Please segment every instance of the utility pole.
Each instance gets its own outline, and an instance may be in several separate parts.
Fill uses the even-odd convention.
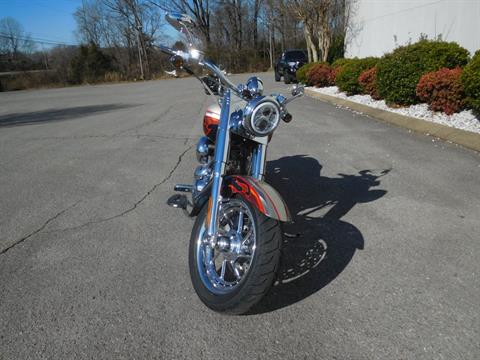
[[[138,12],[139,10],[139,5],[137,0],[131,0],[130,6],[135,20],[135,25],[137,32],[137,43],[139,58],[140,67],[141,75],[142,80],[145,80],[145,74],[146,72],[148,77],[149,71],[147,54],[143,36],[141,36],[143,32],[143,26]]]
[[[140,30],[143,28],[137,23],[137,28],[136,26],[137,34],[137,45],[138,49],[139,63],[141,75],[141,79],[144,80],[145,80],[144,73],[142,57],[141,45],[140,40]]]

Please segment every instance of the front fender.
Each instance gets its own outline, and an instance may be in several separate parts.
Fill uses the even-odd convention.
[[[237,194],[241,196],[266,216],[283,222],[290,222],[292,221],[290,213],[286,204],[282,197],[274,188],[264,181],[260,181],[250,176],[242,176],[232,175],[224,178],[224,184],[222,196],[230,197]]]

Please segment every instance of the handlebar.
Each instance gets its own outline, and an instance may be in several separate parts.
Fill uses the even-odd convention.
[[[162,45],[156,45],[160,50],[168,55],[181,57],[182,61],[196,64],[211,71],[217,77],[221,84],[232,91],[236,95],[245,101],[249,100],[233,82],[229,80],[216,64],[212,61],[203,58],[202,54],[195,50],[190,52],[186,52],[179,50],[175,50],[169,47]],[[286,105],[295,99],[303,95],[303,88],[297,88],[296,86],[292,92],[293,96],[287,99],[282,96],[277,100],[287,115]],[[186,68],[189,72],[197,77],[201,81],[190,69]]]
[[[198,53],[198,56],[192,56],[192,54],[179,50],[175,50],[166,46],[162,45],[158,45],[158,48],[163,52],[169,55],[174,56],[179,56],[186,62],[193,62],[209,70],[214,73],[222,84],[228,88],[238,96],[243,99],[245,99],[241,92],[234,83],[230,81],[218,67],[215,63],[207,59],[203,59],[200,53]]]

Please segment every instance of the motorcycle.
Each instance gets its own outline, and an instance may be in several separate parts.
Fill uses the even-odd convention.
[[[283,240],[282,223],[291,221],[291,216],[285,202],[277,191],[264,181],[266,162],[267,148],[274,132],[282,121],[289,123],[293,117],[287,110],[287,105],[293,100],[302,96],[304,92],[303,87],[295,86],[289,99],[279,94],[264,95],[263,81],[256,77],[251,77],[246,83],[236,86],[214,62],[205,58],[202,52],[192,46],[195,23],[186,15],[173,12],[167,14],[166,19],[173,27],[187,36],[189,43],[187,52],[160,45],[160,50],[170,56],[170,61],[176,69],[183,70],[196,77],[202,84],[206,93],[219,97],[217,103],[208,108],[203,119],[204,136],[200,138],[196,147],[196,157],[200,164],[194,172],[194,183],[190,185],[175,184],[175,191],[179,192],[168,199],[168,205],[181,209],[190,217],[196,217],[189,245],[189,267],[192,284],[198,296],[204,304],[215,311],[236,314],[243,314],[260,301],[273,285],[280,260],[281,248]],[[210,74],[202,77],[193,68],[206,70]],[[191,199],[180,193],[191,193]]]

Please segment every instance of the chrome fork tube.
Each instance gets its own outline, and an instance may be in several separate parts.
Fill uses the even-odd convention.
[[[223,177],[225,170],[225,166],[229,152],[230,140],[229,126],[230,108],[230,90],[226,90],[223,98],[219,124],[216,137],[213,171],[211,199],[210,198],[211,204],[207,233],[208,239],[213,245],[215,243],[216,237],[218,217],[218,213],[221,201],[221,192]]]
[[[260,144],[259,142],[255,148],[252,155],[252,177],[256,178],[258,180],[263,180],[264,178],[266,162],[266,155],[267,145],[265,144]]]

